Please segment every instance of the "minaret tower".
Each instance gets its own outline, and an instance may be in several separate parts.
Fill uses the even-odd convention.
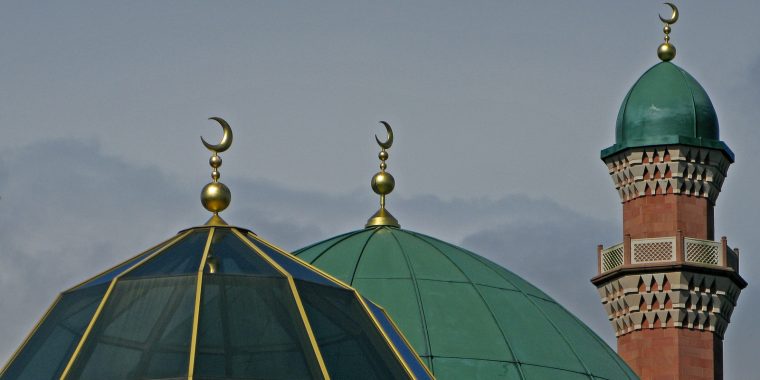
[[[739,274],[739,250],[729,248],[725,236],[716,242],[714,234],[714,208],[729,166],[735,160],[732,151],[720,140],[717,116],[707,93],[691,75],[671,62],[677,53],[670,41],[671,25],[678,20],[678,8],[666,2],[673,9],[670,19],[660,18],[664,24],[665,42],[658,47],[658,56],[662,61],[651,68],[637,81],[625,97],[617,118],[615,144],[600,153],[623,204],[623,242],[608,248],[598,246],[598,274],[590,281],[597,286],[603,304],[617,336],[618,353],[642,379],[722,379],[723,338],[740,292],[748,284]]]

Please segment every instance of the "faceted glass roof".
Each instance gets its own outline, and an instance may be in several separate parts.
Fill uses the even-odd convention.
[[[294,254],[350,284],[367,297],[384,306],[430,369],[438,379],[516,379],[540,380],[547,379],[638,379],[616,353],[584,324],[545,293],[508,270],[476,254],[434,238],[404,229],[382,226],[367,228],[338,236],[299,250]]]
[[[433,379],[430,374],[382,308],[364,298],[352,288],[277,248],[249,231],[227,226],[206,226],[188,230],[61,294],[0,374],[1,380],[30,379],[355,379],[359,375],[364,379]]]

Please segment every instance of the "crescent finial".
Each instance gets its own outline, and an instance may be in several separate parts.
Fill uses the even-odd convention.
[[[679,13],[678,8],[673,4],[668,2],[662,3],[666,5],[667,5],[671,8],[672,12],[671,17],[668,19],[663,18],[661,15],[658,15],[661,21],[666,24],[671,25],[677,22],[679,17]]]
[[[209,143],[201,136],[201,140],[204,146],[208,149],[214,152],[219,153],[226,151],[232,145],[233,136],[231,128],[227,122],[223,119],[219,117],[212,117],[208,120],[213,120],[218,122],[221,126],[223,130],[223,136],[221,140],[218,144],[214,145]]]
[[[381,124],[385,127],[387,134],[387,138],[385,142],[380,141],[376,134],[375,137],[377,143],[380,147],[384,149],[388,149],[392,146],[393,142],[393,132],[391,127],[388,123],[384,121],[380,121]]]

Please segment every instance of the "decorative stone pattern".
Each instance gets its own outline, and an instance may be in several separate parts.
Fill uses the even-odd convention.
[[[601,264],[600,273],[602,273],[623,265],[624,263],[624,247],[622,243],[621,243],[604,250],[601,253]]]
[[[623,203],[648,194],[682,194],[707,198],[714,204],[719,194],[729,166],[730,162],[721,151],[710,149],[677,145],[668,146],[633,148],[608,157],[604,159],[616,188]]]
[[[721,242],[683,237],[681,247],[680,258],[677,250],[679,237],[666,237],[639,239],[631,239],[631,246],[632,253],[629,265],[645,267],[649,264],[676,263],[686,263],[717,266],[725,268],[729,268],[738,273],[739,257],[738,249],[734,250],[727,246],[723,247]],[[626,248],[624,243],[620,243],[599,251],[600,275],[626,265]]]
[[[685,258],[687,262],[691,262],[698,263],[716,265],[723,265],[721,252],[720,251],[722,245],[718,242],[703,240],[686,238],[684,239],[685,249]]]
[[[676,243],[675,238],[659,238],[657,239],[639,239],[632,242],[632,248],[633,252],[632,257],[632,263],[636,264],[641,263],[645,263],[666,262],[675,260],[675,249]]]
[[[664,273],[625,275],[598,286],[599,295],[617,336],[621,336],[636,331],[645,329],[676,328],[709,331],[722,338],[728,325],[741,290],[730,278],[716,275],[685,272],[668,272]]]

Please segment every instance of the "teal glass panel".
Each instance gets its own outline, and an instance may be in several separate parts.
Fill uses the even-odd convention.
[[[352,291],[341,288],[328,287],[306,281],[296,280],[296,284],[329,374],[333,380],[356,379],[359,373],[362,380],[408,379],[408,375],[367,313]]]
[[[107,285],[101,285],[62,294],[61,298],[8,367],[0,379],[5,380],[34,380],[58,378],[64,369],[107,289]]]
[[[100,275],[77,287],[76,289],[108,283],[116,277],[151,255],[164,247],[174,238],[171,239],[160,244],[118,265],[114,268]]]
[[[299,262],[289,254],[282,253],[255,239],[248,236],[247,238],[258,248],[294,277],[296,279],[312,282],[334,287],[342,287],[338,284],[303,264]]]
[[[70,379],[87,380],[116,379],[167,379],[187,376],[194,309],[196,276],[175,276],[167,278],[151,278],[131,280],[118,280],[106,304],[81,350],[70,372]]]
[[[322,374],[287,279],[283,278],[253,277],[233,275],[205,274],[203,280],[202,303],[198,331],[198,345],[196,354],[195,375],[201,378],[218,379],[321,379]]]
[[[259,275],[281,277],[285,278],[281,273],[241,240],[229,229],[216,229],[212,239],[207,262],[215,267],[215,273],[220,274],[238,274]]]
[[[123,278],[128,279],[142,277],[178,275],[186,274],[197,273],[208,236],[210,230],[204,229],[193,232],[178,242],[169,247],[165,250],[125,275]]]
[[[384,312],[377,306],[365,298],[365,301],[376,320],[378,321],[386,335],[389,337],[392,343],[396,348],[407,365],[417,379],[432,379],[428,374],[419,359],[416,353],[406,343],[400,334],[395,328],[390,320]]]

